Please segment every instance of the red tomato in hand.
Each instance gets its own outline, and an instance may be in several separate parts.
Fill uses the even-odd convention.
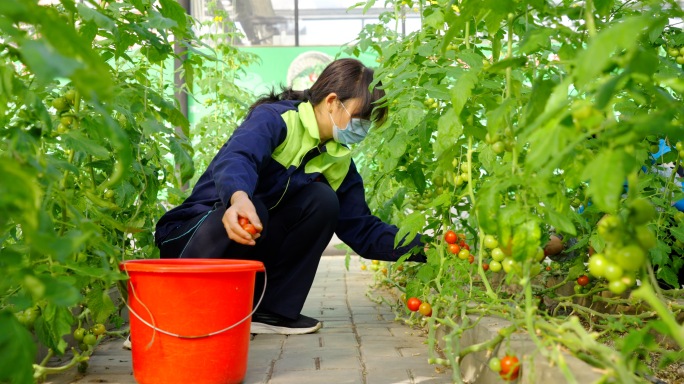
[[[457,242],[458,238],[455,232],[451,230],[448,230],[445,234],[444,236],[445,240],[448,244],[454,244]]]
[[[421,300],[417,298],[413,297],[407,300],[407,308],[413,312],[418,311],[421,304]]]
[[[252,235],[254,235],[258,232],[256,228],[251,224],[249,223],[241,227]]]
[[[520,362],[516,356],[505,355],[501,360],[501,369],[499,373],[502,379],[508,381],[512,381],[518,378],[520,367]]]
[[[239,216],[238,218],[238,222],[241,227],[243,227],[248,224],[250,223],[248,219],[244,217]]]

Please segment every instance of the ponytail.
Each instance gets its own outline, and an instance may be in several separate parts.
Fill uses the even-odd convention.
[[[287,100],[310,101],[310,94],[308,89],[303,91],[297,91],[287,87],[281,86],[281,92],[276,94],[275,87],[271,88],[269,93],[261,97],[249,107],[249,114],[258,106],[264,104],[274,103],[280,101]]]

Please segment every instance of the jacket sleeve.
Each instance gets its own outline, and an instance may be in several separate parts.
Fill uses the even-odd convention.
[[[284,141],[287,133],[287,128],[284,121],[277,112],[270,108],[263,106],[255,108],[242,124],[236,129],[226,144],[222,147],[214,161],[212,176],[220,199],[228,206],[232,195],[238,191],[245,191],[251,199],[257,184],[259,172],[264,164],[270,159],[273,152],[278,145]]]
[[[391,261],[395,261],[417,246],[422,246],[419,233],[408,244],[399,248],[394,248],[394,241],[398,230],[396,226],[385,223],[371,213],[365,199],[365,193],[362,179],[352,161],[349,172],[337,192],[340,205],[340,215],[336,232],[339,238],[348,245],[358,254],[364,258]],[[408,260],[414,261],[424,261],[424,256],[420,250]]]

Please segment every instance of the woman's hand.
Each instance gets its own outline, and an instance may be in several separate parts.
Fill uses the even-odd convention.
[[[254,205],[247,194],[242,191],[237,191],[231,196],[230,206],[223,215],[222,221],[230,239],[238,243],[246,245],[256,245],[255,240],[260,237],[260,233],[263,228],[258,216]],[[256,233],[252,235],[240,225],[238,221],[239,217],[245,217],[255,227]]]

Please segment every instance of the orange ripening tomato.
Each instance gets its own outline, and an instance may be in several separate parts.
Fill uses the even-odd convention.
[[[459,253],[461,249],[460,249],[459,245],[455,244],[450,244],[448,245],[449,249],[449,252],[453,254],[457,254]]]

